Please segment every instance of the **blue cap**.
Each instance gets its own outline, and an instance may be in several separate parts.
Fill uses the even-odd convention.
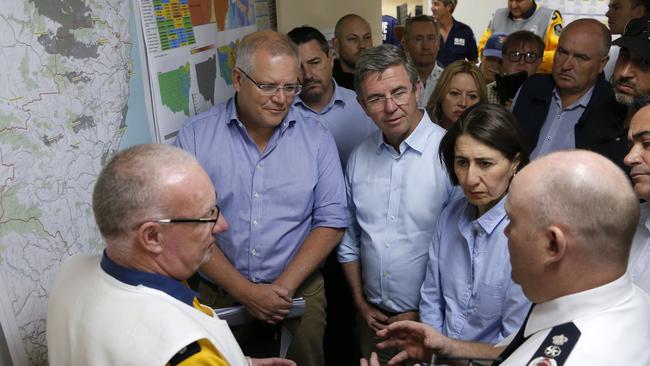
[[[507,35],[506,33],[494,33],[488,39],[483,50],[483,56],[488,57],[494,57],[502,59],[502,47],[505,39]]]

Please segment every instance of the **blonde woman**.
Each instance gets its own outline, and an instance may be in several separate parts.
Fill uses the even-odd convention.
[[[449,129],[458,119],[466,109],[478,103],[487,101],[487,94],[484,79],[479,69],[473,64],[464,60],[458,60],[448,65],[438,80],[437,84],[427,104],[426,109],[431,119],[445,129]]]

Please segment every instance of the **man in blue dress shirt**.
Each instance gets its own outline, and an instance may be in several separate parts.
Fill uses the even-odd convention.
[[[337,84],[333,77],[333,52],[323,34],[315,28],[308,26],[301,26],[293,29],[287,34],[298,47],[300,51],[303,89],[294,102],[294,107],[308,115],[319,118],[332,134],[336,143],[342,167],[345,167],[350,152],[368,137],[372,132],[377,131],[377,127],[365,113],[356,98],[355,92]],[[354,336],[349,330],[355,319],[355,311],[347,285],[334,251],[328,257],[322,271],[325,281],[325,289],[328,303],[327,312],[327,324],[325,332],[325,348],[326,362],[336,364],[349,364],[358,358]]]
[[[344,185],[341,167],[333,138],[319,120],[291,109],[294,96],[301,91],[298,50],[288,37],[272,31],[259,31],[244,37],[238,47],[236,62],[232,77],[236,95],[225,103],[187,121],[179,131],[176,144],[194,154],[208,173],[219,193],[218,202],[232,229],[219,235],[218,246],[207,263],[202,266],[200,289],[205,303],[222,306],[235,302],[243,304],[253,317],[272,324],[280,323],[294,335],[287,357],[302,365],[323,365],[322,341],[325,324],[325,298],[322,279],[318,267],[340,240],[346,226]],[[305,297],[306,313],[301,318],[285,320],[295,297]]]
[[[302,26],[293,29],[287,34],[299,48],[301,59],[301,63],[303,87],[300,94],[294,102],[294,106],[309,115],[319,117],[332,134],[337,146],[342,166],[345,167],[350,152],[378,128],[365,113],[356,99],[356,94],[352,90],[339,86],[333,78],[333,52],[323,34],[315,28],[307,26]]]
[[[426,112],[417,105],[420,92],[417,70],[402,50],[392,45],[383,45],[363,51],[355,69],[355,86],[359,102],[380,129],[351,153],[346,170],[349,227],[338,249],[338,255],[352,292],[354,302],[361,319],[359,323],[362,353],[367,357],[375,349],[374,333],[397,320],[418,319],[419,290],[426,270],[428,249],[438,217],[452,190],[447,175],[437,156],[440,141],[445,131],[431,121]],[[383,362],[390,358],[390,353],[386,352],[381,355]]]
[[[627,151],[625,132],[613,95],[612,86],[604,78],[603,69],[607,61],[611,37],[608,29],[597,20],[585,18],[572,22],[562,31],[552,67],[552,74],[536,74],[529,77],[520,89],[513,103],[512,113],[517,117],[523,132],[524,141],[532,160],[554,151],[580,149],[588,149],[604,155],[624,169],[623,158]]]

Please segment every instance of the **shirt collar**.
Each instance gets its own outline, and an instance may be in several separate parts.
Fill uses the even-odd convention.
[[[527,19],[531,17],[535,12],[537,9],[537,5],[534,0],[533,3],[533,4],[530,10],[523,14],[521,19]],[[511,20],[514,20],[514,18],[511,12],[510,11],[508,15]]]
[[[435,84],[444,70],[443,68],[436,64],[429,75],[428,76],[423,82],[421,93],[424,92],[424,88],[432,82],[434,86]]]
[[[529,318],[523,335],[527,337],[543,329],[546,329],[600,312],[619,303],[626,301],[629,297],[633,295],[634,289],[629,275],[626,271],[626,273],[614,281],[598,287],[577,293],[564,296],[535,305]],[[611,301],[603,301],[603,299],[611,299]]]
[[[562,108],[561,97],[558,89],[556,86],[553,90],[553,96],[555,103],[559,106],[561,110],[568,110],[573,109],[579,106],[585,108],[586,108],[592,96],[595,86],[594,85],[581,97],[575,102],[569,106]]]
[[[111,260],[104,251],[100,264],[101,268],[109,275],[121,282],[133,286],[140,286],[140,285],[161,291],[186,304],[192,306],[193,301],[197,294],[183,283],[169,277],[159,274],[141,271],[124,267]]]
[[[641,220],[640,218],[640,223],[642,223],[649,232],[650,230],[650,203],[646,202],[645,202],[640,205],[640,214]]]
[[[293,104],[295,106],[300,106],[313,112],[321,115],[326,113],[337,103],[343,104],[344,107],[346,102],[341,91],[340,92],[340,87],[332,77],[332,83],[334,90],[332,97],[324,109],[319,113],[315,111],[310,107],[302,100],[300,96],[297,96]]]
[[[416,151],[421,154],[424,150],[428,139],[434,130],[434,124],[429,117],[425,109],[419,108],[417,109],[422,113],[422,117],[415,129],[411,133],[402,143],[400,146],[408,147]],[[392,151],[392,147],[383,140],[383,133],[375,135],[379,137],[375,141],[378,146],[378,153],[384,147]],[[404,149],[405,152],[407,149]]]
[[[233,125],[234,124],[245,130],[245,125],[243,124],[238,116],[236,105],[236,99],[239,93],[237,93],[228,100],[226,107],[226,114],[228,117],[228,125]],[[289,111],[280,125],[280,133],[283,134],[289,126],[296,122],[295,115],[291,112],[293,112],[293,108],[289,106]]]
[[[508,195],[504,195],[497,203],[480,217],[476,221],[486,233],[491,234],[499,224],[499,223],[503,221],[506,216],[505,209],[505,204],[507,196]]]

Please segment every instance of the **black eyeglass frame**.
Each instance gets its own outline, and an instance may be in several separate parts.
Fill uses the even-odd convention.
[[[540,56],[535,52],[527,52],[513,51],[508,54],[509,61],[514,62],[519,62],[522,58],[523,57],[525,63],[531,64],[535,63]]]
[[[215,204],[216,212],[216,218],[211,217],[197,218],[169,218],[163,219],[151,220],[148,222],[153,222],[165,224],[182,223],[211,223],[213,224],[212,228],[214,228],[220,217],[221,210],[219,206]]]

